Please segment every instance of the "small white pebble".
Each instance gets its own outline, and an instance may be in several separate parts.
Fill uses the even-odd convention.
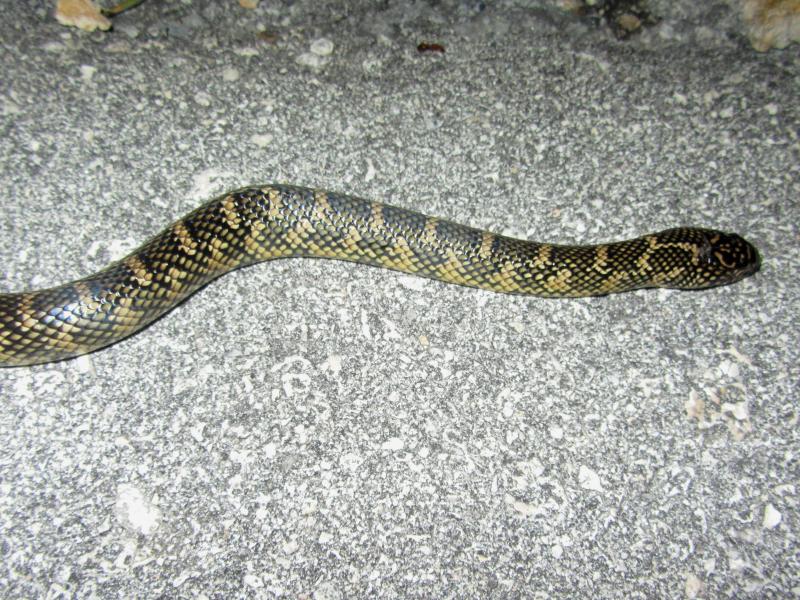
[[[765,508],[763,520],[763,528],[768,529],[772,529],[778,525],[781,521],[782,517],[781,513],[774,508],[771,504],[767,504]]]
[[[709,575],[713,574],[716,569],[716,559],[710,558],[703,561],[703,568],[706,574]]]
[[[372,162],[368,157],[367,160],[367,171],[365,175],[365,181],[368,182],[372,180],[376,176],[376,171]]]
[[[84,82],[90,82],[97,69],[95,67],[88,65],[81,65],[80,69],[81,77]]]
[[[728,360],[724,360],[720,362],[719,368],[720,372],[729,377],[734,379],[738,379],[740,375],[740,370],[738,364],[732,361]]]
[[[689,573],[686,577],[684,588],[685,596],[690,599],[696,598],[703,594],[706,585],[695,575],[693,573]]]
[[[720,408],[722,413],[730,413],[736,420],[741,421],[747,420],[749,416],[749,413],[746,402],[740,402],[738,403],[723,403]]]
[[[123,484],[118,487],[115,508],[115,513],[119,523],[131,530],[147,536],[152,533],[158,528],[161,518],[161,513],[159,509],[146,499],[140,490],[130,484]]]
[[[421,291],[425,289],[428,283],[428,280],[423,278],[414,276],[406,275],[399,275],[398,280],[399,284],[408,289],[411,289],[417,291]]]
[[[598,491],[598,492],[602,491],[602,486],[599,477],[596,472],[581,464],[578,475],[579,483],[583,489]]]
[[[273,441],[264,445],[263,450],[265,457],[270,459],[275,457],[277,452],[277,446]]]
[[[383,450],[397,451],[403,449],[405,443],[400,438],[394,437],[384,442],[381,446]]]
[[[340,355],[336,354],[333,354],[328,357],[328,359],[323,363],[322,368],[329,371],[334,374],[338,374],[341,370],[342,366],[342,360]]]
[[[532,516],[540,513],[540,510],[532,504],[518,500],[507,494],[505,497],[506,503],[511,505],[513,509],[524,516]]]
[[[204,423],[199,423],[190,429],[190,434],[193,439],[198,443],[202,443],[204,438],[203,437],[203,432],[205,425]]]
[[[310,51],[314,54],[318,56],[328,56],[333,53],[334,46],[333,42],[326,38],[320,38],[313,41],[310,46]]]
[[[233,53],[237,55],[237,56],[250,57],[258,56],[259,54],[258,49],[251,47],[242,48],[234,49]]]
[[[90,355],[81,355],[75,360],[75,364],[78,372],[83,374],[95,372],[94,364],[92,359]]]
[[[320,56],[316,54],[309,52],[305,52],[297,57],[296,61],[300,64],[304,66],[315,68],[319,68],[323,66],[327,62],[326,58]]]
[[[194,99],[197,104],[204,107],[207,107],[211,105],[211,99],[209,95],[205,93],[201,92],[195,95]]]
[[[238,70],[234,68],[226,68],[223,72],[223,80],[227,82],[232,82],[236,81],[240,78],[240,74]]]

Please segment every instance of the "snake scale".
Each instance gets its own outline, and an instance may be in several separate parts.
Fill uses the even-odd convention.
[[[621,242],[583,246],[540,243],[510,238],[394,206],[325,191],[287,185],[271,184],[244,188],[219,196],[188,214],[124,258],[85,278],[45,290],[0,294],[0,366],[32,365],[70,358],[110,345],[142,329],[212,280],[233,269],[268,260],[287,257],[316,257],[354,261],[453,283],[505,293],[552,297],[573,297],[608,294],[648,287],[699,289],[735,282],[759,270],[760,258],[755,248],[738,235],[697,228],[676,228]]]

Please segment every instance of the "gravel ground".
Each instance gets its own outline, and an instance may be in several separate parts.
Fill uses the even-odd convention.
[[[144,332],[91,356],[52,365],[0,370],[0,595],[7,597],[274,598],[436,597],[758,598],[800,596],[798,462],[800,142],[800,49],[755,53],[726,3],[658,3],[660,23],[622,42],[602,22],[536,2],[264,2],[252,11],[230,1],[152,1],[115,18],[113,31],[86,33],[58,25],[47,2],[8,3],[1,16],[0,180],[6,192],[0,216],[2,291],[50,286],[91,273],[211,196],[247,184],[277,181],[316,186],[390,202],[515,236],[558,242],[607,241],[688,223],[740,232],[764,255],[761,273],[737,285],[696,293],[652,290],[594,299],[558,301],[496,295],[352,264],[307,260],[280,261],[228,274]],[[441,45],[446,52],[418,52],[421,41]]]

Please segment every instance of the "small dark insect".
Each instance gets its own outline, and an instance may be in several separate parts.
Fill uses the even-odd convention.
[[[256,37],[259,42],[271,45],[276,45],[279,39],[278,34],[268,30],[263,30],[258,32]]]
[[[427,52],[434,52],[445,53],[445,49],[443,45],[436,43],[421,42],[417,47],[418,52],[422,53]]]

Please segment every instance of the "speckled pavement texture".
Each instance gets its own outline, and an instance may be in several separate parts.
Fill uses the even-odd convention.
[[[606,242],[686,223],[737,231],[756,244],[764,257],[761,273],[736,285],[698,293],[645,291],[593,299],[558,301],[502,296],[346,263],[292,259],[253,267],[223,277],[139,335],[90,356],[49,366],[0,370],[0,596],[20,598],[783,598],[800,596],[798,465],[800,141],[800,50],[753,52],[727,3],[657,3],[660,24],[621,42],[603,25],[542,2],[262,2],[256,10],[198,0],[149,2],[114,19],[114,31],[86,33],[57,24],[49,2],[7,3],[0,19],[0,184],[0,291],[45,287],[86,275],[133,248],[177,217],[226,189],[269,180],[315,186],[390,202],[514,236],[558,242]],[[445,53],[416,51],[420,42],[442,44]]]

